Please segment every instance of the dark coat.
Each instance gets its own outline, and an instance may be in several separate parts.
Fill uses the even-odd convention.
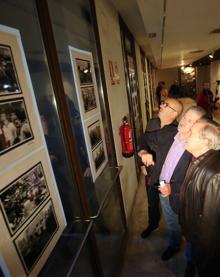
[[[188,241],[192,242],[200,246],[209,255],[218,253],[220,258],[220,240],[219,236],[220,232],[220,151],[210,150],[191,163],[186,175],[184,182],[181,189],[180,200],[180,223],[182,227],[183,233]]]
[[[148,175],[147,177],[148,181],[148,185],[158,185],[159,181],[159,177],[164,163],[169,150],[171,146],[174,141],[174,138],[177,133],[177,124],[173,123],[160,128],[160,118],[154,118],[149,121],[145,133],[140,137],[139,144],[139,150],[145,150],[153,155],[155,163],[155,165],[147,168]],[[178,213],[179,205],[179,196],[180,188],[185,176],[188,167],[191,160],[191,154],[185,151],[178,163],[174,171],[170,181],[171,187],[170,204],[174,212]],[[144,165],[140,161],[140,165]]]

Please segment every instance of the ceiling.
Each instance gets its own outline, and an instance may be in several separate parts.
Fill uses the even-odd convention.
[[[186,0],[182,1],[174,0],[111,0],[117,10],[124,20],[137,41],[151,61],[157,68],[169,68],[189,64],[208,54],[212,51],[220,48],[220,34],[209,34],[214,29],[220,28],[220,4],[219,0]],[[149,38],[149,33],[156,33],[156,37]]]

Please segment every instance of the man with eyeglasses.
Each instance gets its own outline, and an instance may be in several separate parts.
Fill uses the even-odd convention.
[[[144,164],[146,167],[146,186],[148,201],[148,227],[142,232],[141,237],[146,239],[152,232],[158,228],[160,217],[160,203],[158,187],[159,183],[159,176],[164,162],[167,154],[173,142],[174,137],[177,132],[177,126],[176,119],[182,112],[183,107],[181,102],[176,99],[168,98],[161,103],[158,115],[158,117],[150,119],[147,125],[145,133],[140,137],[139,142],[138,148],[139,150],[138,155],[140,158],[140,164],[143,168]]]

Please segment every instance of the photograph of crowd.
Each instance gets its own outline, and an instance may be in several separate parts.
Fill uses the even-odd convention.
[[[12,54],[11,48],[8,46],[4,45],[0,45],[0,96],[9,94],[20,93],[21,91],[15,66]]]
[[[80,82],[80,86],[85,85],[91,84],[93,83],[91,70],[91,66],[90,61],[86,60],[78,59],[76,59],[76,65],[78,70],[78,74]]]
[[[105,154],[103,144],[102,142],[92,153],[93,154],[93,158],[95,166],[96,171],[98,170],[105,160]]]
[[[81,88],[82,94],[83,102],[85,113],[94,109],[97,107],[94,88],[93,86],[90,87],[85,87]]]
[[[95,122],[89,126],[88,125],[88,129],[90,140],[91,145],[92,149],[100,142],[102,141],[101,131],[100,122],[99,120]]]
[[[33,139],[33,135],[29,121],[25,106],[24,99],[20,98],[16,99],[4,101],[0,101],[0,155],[1,155],[18,146],[32,139]]]
[[[26,273],[30,272],[43,253],[53,236],[55,234],[59,227],[56,219],[53,207],[51,201],[49,201],[28,226],[14,241],[14,243],[18,252],[25,269]]]
[[[38,208],[42,203],[49,195],[49,193],[41,162],[32,168],[27,172],[18,178],[0,192],[0,205],[8,227],[11,234],[14,234],[23,224]]]

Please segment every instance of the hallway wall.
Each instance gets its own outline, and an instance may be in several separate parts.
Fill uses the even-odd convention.
[[[123,198],[127,219],[130,217],[131,212],[138,185],[136,173],[134,157],[127,159],[122,156],[121,151],[121,146],[119,134],[119,128],[122,123],[122,118],[129,113],[128,102],[126,88],[125,75],[123,61],[121,40],[118,14],[113,5],[108,0],[95,0],[97,19],[99,31],[104,68],[107,87],[108,98],[110,110],[116,154],[118,164],[123,166],[123,169],[120,175],[120,179],[122,187]],[[119,84],[112,84],[109,67],[109,62],[110,60],[113,64],[117,62],[118,74],[120,78]]]
[[[174,81],[175,80],[179,81],[178,80],[178,67],[174,67],[176,68],[170,68],[159,70],[156,71],[155,85],[157,86],[158,82],[161,81],[165,81],[166,86],[168,89],[168,91],[170,87]]]
[[[196,69],[196,92],[198,92],[202,90],[203,84],[205,82],[209,82],[210,84],[210,66],[208,65],[206,66],[198,66]]]

